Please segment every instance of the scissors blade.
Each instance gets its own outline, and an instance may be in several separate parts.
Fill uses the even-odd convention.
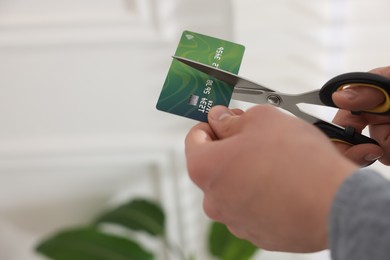
[[[196,61],[190,60],[189,59],[177,56],[173,56],[173,58],[195,69],[211,76],[228,84],[232,86],[237,90],[241,89],[241,92],[248,90],[252,90],[260,92],[274,92],[274,91],[263,86],[245,79],[234,74],[214,67],[200,63]]]
[[[314,90],[312,91],[311,91],[303,93],[296,95],[297,97],[297,104],[302,103],[318,105],[324,105],[320,98],[320,90]]]
[[[375,140],[354,132],[354,130],[348,129],[335,124],[324,121],[316,117],[304,112],[296,105],[300,103],[317,104],[324,105],[320,99],[320,90],[313,91],[296,95],[284,94],[272,90],[228,72],[181,57],[173,56],[173,58],[228,84],[234,87],[233,98],[258,104],[267,103],[280,107],[305,120],[310,123],[314,124],[333,140],[345,142],[352,145],[364,143],[371,143],[378,144]]]
[[[256,104],[271,104],[289,111],[297,116],[302,118],[311,123],[317,122],[319,119],[302,112],[297,105],[297,103],[322,104],[319,97],[319,92],[318,90],[296,95],[284,94],[270,89],[229,72],[191,60],[182,57],[174,56],[173,58],[195,69],[207,74],[234,87],[232,99],[249,102]]]

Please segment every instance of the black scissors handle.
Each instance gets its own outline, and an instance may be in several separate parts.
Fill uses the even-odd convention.
[[[351,111],[354,113],[370,113],[382,115],[390,115],[390,79],[376,74],[361,72],[354,72],[350,73],[342,74],[331,79],[322,87],[319,93],[320,99],[325,105],[335,107],[337,108],[332,99],[332,94],[347,87],[360,86],[364,86],[374,88],[382,92],[385,97],[385,101],[377,107],[368,111]],[[320,121],[314,124],[319,128],[332,140],[338,142],[342,142],[350,145],[354,145],[368,143],[379,145],[375,140],[356,132],[353,127],[340,128],[336,126],[323,121]]]
[[[379,143],[373,139],[370,138],[355,131],[355,128],[351,127],[347,127],[344,129],[326,122],[324,121],[319,121],[313,124],[320,129],[323,133],[327,135],[331,141],[344,143],[350,145],[355,145],[368,143],[378,145],[379,147]],[[374,163],[376,161],[372,161],[367,163],[367,164],[362,167],[367,166],[368,166]]]
[[[327,122],[321,120],[313,124],[317,127],[322,131],[328,136],[330,140],[337,142],[341,142],[350,145],[356,145],[360,144],[369,143],[377,145],[379,145],[379,143],[373,139],[361,134],[357,132],[356,131],[354,127],[351,127],[341,128],[335,125],[333,125]]]
[[[333,78],[326,83],[321,89],[319,94],[321,100],[324,104],[328,106],[337,107],[334,103],[332,99],[332,95],[333,93],[346,87],[363,86],[374,88],[381,91],[385,95],[386,99],[382,104],[371,110],[365,111],[352,111],[355,113],[370,113],[386,115],[390,115],[390,79],[387,78],[380,75],[370,73],[362,72],[353,72],[351,73],[342,74]]]

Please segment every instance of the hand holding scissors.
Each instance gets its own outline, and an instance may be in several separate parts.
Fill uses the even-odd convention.
[[[303,103],[337,107],[332,100],[332,94],[337,91],[346,88],[356,86],[364,86],[377,89],[383,93],[385,97],[385,101],[379,106],[374,109],[366,111],[356,111],[353,113],[368,113],[382,115],[390,115],[390,79],[371,73],[361,73],[361,72],[342,74],[328,81],[321,89],[296,95],[290,95],[281,93],[240,77],[234,74],[222,70],[180,57],[173,57],[176,59],[219,80],[223,81],[234,87],[233,99],[259,104],[271,104],[286,110],[314,125],[320,129],[333,141],[341,142],[350,145],[355,145],[369,143],[379,145],[376,141],[355,131],[355,127],[343,127],[325,121],[301,111],[297,105]]]

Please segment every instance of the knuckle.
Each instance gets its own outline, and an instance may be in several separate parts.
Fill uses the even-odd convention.
[[[204,178],[202,172],[199,168],[199,166],[198,164],[195,160],[191,160],[191,158],[187,158],[187,171],[190,178],[196,185],[202,189],[205,185],[205,176]]]
[[[212,177],[210,170],[208,165],[204,163],[204,157],[201,155],[195,154],[191,153],[193,154],[187,155],[187,162],[186,166],[187,168],[187,172],[192,182],[194,183],[203,191],[207,190]]]
[[[242,229],[232,225],[227,225],[227,227],[230,233],[231,233],[235,236],[240,239],[248,239],[247,233],[242,230]]]
[[[277,111],[276,108],[270,105],[258,105],[251,108],[247,111],[247,114],[253,117],[266,116],[271,115]]]
[[[216,221],[220,221],[222,220],[222,216],[221,212],[215,205],[215,204],[210,201],[209,197],[205,195],[205,197],[203,201],[203,209],[206,215],[211,219]]]
[[[234,133],[234,125],[230,122],[226,122],[223,124],[221,124],[218,130],[218,135],[222,137],[226,137]]]

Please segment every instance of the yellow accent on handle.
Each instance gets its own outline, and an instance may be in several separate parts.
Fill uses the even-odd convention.
[[[348,142],[344,140],[334,138],[330,138],[331,141],[333,142],[337,142],[342,143],[353,146],[353,144]]]
[[[365,110],[366,112],[379,113],[383,113],[388,111],[389,109],[390,111],[390,97],[389,95],[384,89],[373,84],[351,83],[353,84],[345,84],[340,86],[337,90],[338,91],[343,89],[347,87],[362,86],[364,86],[374,88],[379,90],[384,94],[386,99],[384,102],[373,109],[369,110]]]

